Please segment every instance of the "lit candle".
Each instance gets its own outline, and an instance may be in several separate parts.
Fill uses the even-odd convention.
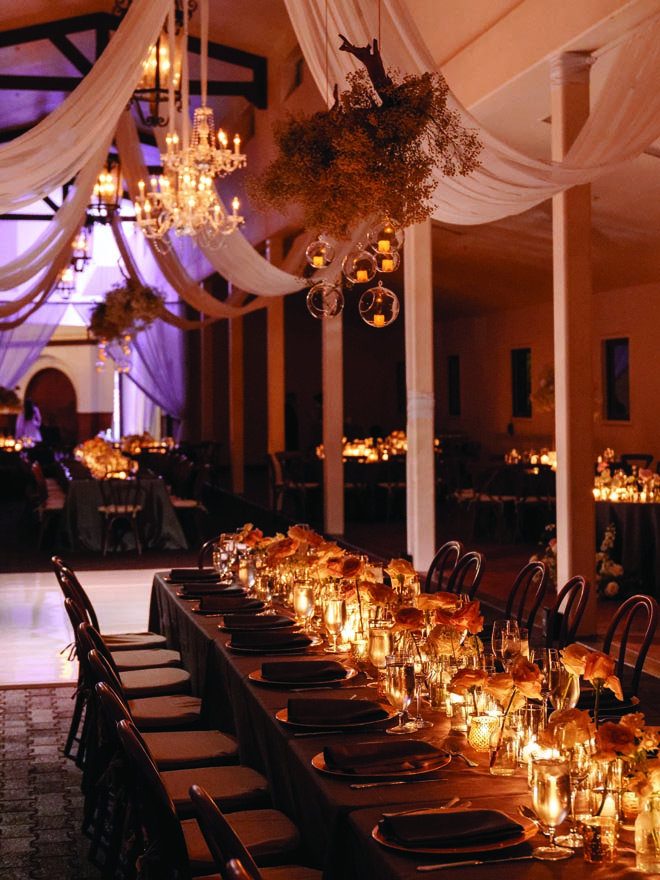
[[[237,156],[240,152],[240,138],[238,134],[236,134],[233,140],[234,148],[234,152]]]
[[[394,261],[391,257],[387,257],[381,261],[381,271],[386,272],[390,272],[394,271]]]
[[[376,314],[373,319],[373,323],[375,327],[385,327],[385,316],[382,314]]]
[[[366,283],[368,280],[368,274],[367,270],[361,269],[356,270],[356,279],[358,283]]]
[[[390,253],[390,241],[386,239],[381,239],[383,240],[378,240],[378,249],[379,253]]]
[[[238,198],[236,197],[235,196],[232,202],[232,207],[234,216],[237,216],[238,211],[240,207],[240,202]]]
[[[313,258],[313,266],[316,267],[323,267],[325,262],[323,256],[321,255],[314,255]]]

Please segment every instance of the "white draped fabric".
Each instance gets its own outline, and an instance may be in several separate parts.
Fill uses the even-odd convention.
[[[169,0],[133,0],[117,31],[90,72],[58,108],[27,133],[0,147],[0,214],[34,203],[73,178],[97,154],[99,143],[110,141],[119,116],[127,104],[141,76],[143,61],[151,44],[155,42],[169,9]]]
[[[15,387],[23,375],[25,375],[36,361],[58,325],[66,308],[66,304],[47,304],[40,309],[38,316],[26,321],[18,327],[0,333],[0,386],[11,389]]]
[[[475,224],[488,222],[525,211],[567,187],[588,182],[637,156],[660,136],[660,94],[657,87],[660,76],[660,16],[656,15],[637,29],[619,48],[612,69],[583,131],[561,164],[546,163],[526,156],[488,134],[454,96],[450,95],[450,107],[460,110],[465,126],[477,128],[484,147],[481,167],[468,176],[449,178],[438,174],[433,217],[440,221],[455,224]],[[326,60],[325,0],[285,0],[295,32],[313,76],[322,95],[336,82],[342,87],[346,74],[360,65],[349,53],[333,51]],[[383,0],[381,5],[382,28],[387,35],[386,65],[397,68],[403,73],[417,74],[434,69],[433,60],[407,9],[406,0]],[[328,34],[345,34],[355,45],[366,45],[378,32],[376,4],[363,0],[335,0],[328,8]]]
[[[133,360],[129,377],[144,393],[168,415],[177,420],[180,426],[185,417],[185,350],[183,332],[159,320],[137,335],[133,345],[134,349]]]

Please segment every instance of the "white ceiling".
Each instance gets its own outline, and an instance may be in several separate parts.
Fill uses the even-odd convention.
[[[593,91],[596,95],[614,43],[660,7],[659,0],[492,0],[408,0],[408,9],[427,39],[429,49],[457,96],[494,135],[533,157],[549,158],[550,122],[549,60],[561,49],[592,51],[602,58],[594,68]],[[434,275],[438,316],[445,318],[522,305],[552,298],[552,237],[550,204],[545,203],[523,214],[491,224],[472,227],[434,226]],[[660,150],[653,149],[621,171],[593,184],[593,248],[594,286],[597,291],[660,281],[660,259],[657,246],[660,227]],[[214,41],[268,57],[271,65],[279,63],[294,40],[282,0],[212,0],[210,35]],[[24,0],[19,4],[2,4],[0,31],[96,11],[111,12],[113,3],[100,0]],[[38,43],[0,49],[0,73],[75,75],[73,67],[46,39]],[[65,97],[60,93],[3,92],[0,130],[32,124],[52,110]],[[216,114],[236,112],[236,98],[216,101]],[[73,38],[77,46],[91,56],[91,39],[85,35]],[[192,33],[198,26],[198,15],[191,20]]]

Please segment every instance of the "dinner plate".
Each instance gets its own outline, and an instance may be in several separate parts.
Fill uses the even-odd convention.
[[[284,632],[299,631],[299,626],[293,618],[287,624],[280,623],[275,626],[258,625],[227,626],[223,624],[218,624],[218,629],[222,632],[229,633],[249,631],[278,632],[282,631]],[[260,619],[269,615],[259,614]],[[237,611],[236,614],[240,614],[243,612]],[[231,616],[231,613],[227,615],[225,616]]]
[[[248,647],[232,646],[230,638],[225,644],[227,648],[233,652],[244,654],[256,655],[273,654],[296,654],[303,653],[310,648],[322,644],[323,640],[320,636],[310,636],[310,644],[306,646],[298,646],[288,647],[275,645],[259,647]]]
[[[275,716],[283,725],[298,728],[306,728],[319,730],[328,729],[341,729],[366,728],[383,724],[395,717],[398,713],[392,708],[383,707],[387,713],[387,717],[366,721],[346,723],[334,721],[328,721],[327,723],[315,724],[296,722],[290,722],[288,719],[288,708],[285,707],[277,712]]]
[[[289,688],[306,687],[304,688],[320,687],[338,684],[353,678],[358,674],[358,670],[351,667],[346,667],[346,675],[341,677],[334,678],[315,681],[304,680],[298,681],[278,681],[263,678],[261,670],[256,670],[249,674],[248,678],[252,681],[261,684]]]
[[[494,843],[478,845],[467,845],[463,847],[450,848],[414,847],[408,847],[390,840],[383,836],[377,824],[372,831],[372,837],[383,846],[403,852],[423,854],[463,854],[492,851],[516,846],[535,836],[538,830],[536,824],[531,820],[518,815],[514,817],[506,813],[509,818],[523,826],[523,831],[518,835],[505,840]],[[442,809],[442,813],[453,812],[467,812],[459,808],[455,810]],[[420,813],[429,811],[419,810]]]
[[[311,762],[314,767],[321,772],[353,781],[366,778],[375,779],[398,778],[402,777],[415,776],[431,773],[446,766],[451,760],[451,756],[448,754],[439,755],[438,762],[434,767],[411,770],[385,771],[381,772],[350,773],[337,769],[329,768],[325,762],[323,752],[314,756]]]

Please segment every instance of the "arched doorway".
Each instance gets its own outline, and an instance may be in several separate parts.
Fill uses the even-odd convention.
[[[46,368],[38,372],[31,378],[26,390],[26,396],[31,397],[39,409],[42,417],[42,437],[45,443],[53,445],[75,445],[78,441],[78,422],[76,393],[73,384],[63,372],[54,368]]]

